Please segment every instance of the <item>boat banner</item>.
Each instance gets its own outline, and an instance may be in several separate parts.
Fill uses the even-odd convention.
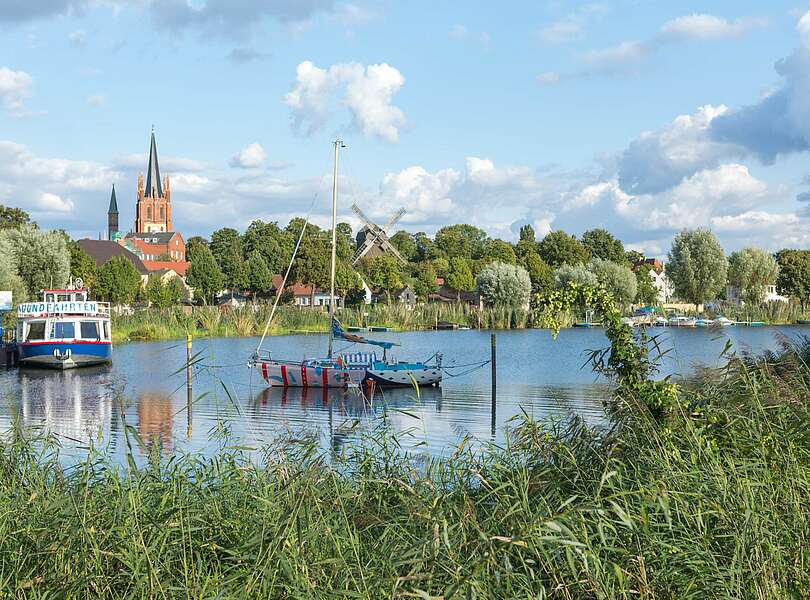
[[[8,311],[12,310],[12,291],[0,291],[0,312]]]
[[[51,314],[67,313],[70,314],[98,314],[98,302],[36,302],[20,304],[17,308],[17,317],[33,317]]]

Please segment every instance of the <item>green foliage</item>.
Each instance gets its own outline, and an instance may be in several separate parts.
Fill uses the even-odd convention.
[[[521,226],[519,232],[519,242],[527,242],[533,244],[536,242],[536,236],[535,231],[531,224],[526,224]]]
[[[748,247],[740,251],[733,252],[729,257],[728,280],[731,285],[737,287],[741,299],[748,304],[760,304],[764,299],[767,286],[776,284],[779,273],[779,266],[772,255],[758,248]]]
[[[399,261],[391,255],[386,254],[374,257],[367,261],[366,271],[368,284],[372,289],[386,292],[390,301],[390,293],[403,286],[403,276]]]
[[[781,293],[797,299],[805,309],[810,304],[810,250],[803,250],[783,249],[776,254],[776,260],[780,269],[777,281],[778,288]]]
[[[86,252],[74,241],[69,241],[68,246],[70,254],[70,278],[74,279],[81,278],[86,289],[94,290],[97,277],[98,269],[94,259]]]
[[[195,298],[199,298],[204,302],[209,303],[213,301],[214,295],[222,289],[224,278],[218,264],[211,251],[207,247],[201,246],[195,251],[194,260],[189,267],[187,271],[187,284],[194,289]]]
[[[23,280],[19,275],[11,254],[0,251],[0,291],[12,291],[12,300],[15,305],[26,301],[29,297],[28,291]]]
[[[637,291],[635,301],[636,303],[650,305],[658,303],[658,291],[653,282],[651,274],[653,266],[649,264],[640,264],[635,269],[635,274],[637,285]]]
[[[506,306],[515,308],[528,306],[532,285],[529,274],[523,267],[499,262],[494,262],[481,271],[477,279],[477,287],[486,304],[492,306]]]
[[[269,292],[272,287],[272,280],[273,274],[269,268],[263,254],[258,250],[253,250],[246,264],[248,275],[248,288],[255,294],[261,294]]]
[[[583,264],[571,265],[565,264],[554,270],[554,285],[557,289],[566,287],[570,284],[575,284],[579,286],[587,286],[596,287],[599,283],[596,275]]]
[[[630,268],[625,265],[597,258],[592,260],[589,264],[589,268],[596,276],[598,281],[611,295],[616,303],[622,305],[631,303],[635,300],[637,293],[637,280],[635,275]]]
[[[390,237],[391,242],[405,259],[410,262],[417,260],[419,256],[420,252],[419,246],[413,236],[404,230],[400,230]]]
[[[516,253],[512,245],[500,239],[486,241],[483,258],[488,262],[496,261],[512,265],[515,265],[517,261]]]
[[[360,292],[362,288],[360,277],[355,269],[351,266],[347,260],[338,260],[336,264],[335,281],[335,288],[338,293],[345,297]]]
[[[194,252],[200,247],[204,247],[208,248],[209,244],[207,240],[200,236],[192,236],[187,240],[186,245],[185,257],[188,262],[193,262]]]
[[[605,260],[620,264],[626,263],[626,256],[623,244],[610,233],[606,230],[602,228],[597,228],[585,232],[582,237],[582,243],[589,251],[592,258]]]
[[[419,263],[413,283],[414,292],[421,301],[425,301],[429,294],[435,293],[437,289],[436,281],[437,275],[436,271],[431,263]]]
[[[231,289],[244,289],[248,287],[248,271],[243,255],[241,237],[235,229],[229,228],[223,228],[214,232],[211,239],[210,250],[216,260],[224,279],[224,286]]]
[[[0,204],[0,231],[7,229],[19,229],[25,225],[30,225],[37,229],[36,223],[32,222],[28,213],[20,208],[8,207]]]
[[[469,261],[460,257],[454,257],[449,260],[447,274],[445,278],[445,282],[450,288],[461,291],[473,291],[475,288],[475,281],[470,266]]]
[[[145,291],[146,297],[150,304],[158,308],[166,308],[178,304],[182,301],[184,293],[184,289],[181,281],[176,277],[172,277],[169,281],[164,283],[163,279],[159,275],[153,274],[149,276]]]
[[[487,239],[486,233],[479,228],[466,224],[457,224],[440,228],[435,235],[435,245],[447,259],[457,258],[478,259],[482,257]]]
[[[417,259],[419,262],[433,260],[439,258],[440,252],[438,248],[435,245],[434,241],[429,238],[425,232],[418,232],[412,236],[417,246]]]
[[[325,233],[319,232],[312,235],[305,235],[299,248],[298,253],[292,267],[292,276],[293,280],[325,289],[329,284],[331,275],[331,239],[327,239]]]
[[[52,288],[63,288],[68,282],[70,271],[70,256],[64,236],[57,232],[44,232],[31,225],[22,225],[18,228],[0,230],[0,255],[6,255],[10,257],[16,271],[24,283],[29,297],[38,297],[41,289]]]
[[[559,230],[548,233],[538,245],[538,252],[541,258],[552,268],[557,268],[563,265],[570,265],[572,266],[585,263],[589,260],[590,256],[587,248],[572,235],[567,234],[563,231]]]
[[[675,236],[668,256],[667,275],[672,284],[676,296],[696,305],[718,298],[725,288],[727,277],[727,260],[722,247],[716,237],[709,229],[684,230]]]
[[[530,277],[533,293],[541,293],[553,289],[554,285],[554,272],[549,265],[542,260],[536,251],[532,250],[521,257],[518,262],[522,267],[526,269]]]
[[[98,270],[96,288],[96,295],[116,304],[129,304],[133,302],[141,287],[141,275],[128,259],[122,256],[116,256],[104,263]]]

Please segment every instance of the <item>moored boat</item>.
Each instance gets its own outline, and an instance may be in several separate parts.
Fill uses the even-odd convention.
[[[674,327],[696,327],[696,319],[693,317],[688,317],[679,315],[671,317],[668,321],[668,325]]]
[[[43,290],[43,302],[21,303],[17,309],[17,345],[19,352],[19,365],[63,369],[109,363],[112,359],[111,323],[109,303],[89,301],[89,291],[83,288],[80,280],[67,289]]]
[[[723,316],[721,316],[716,319],[715,320],[715,325],[722,327],[732,326],[736,323],[735,322]]]

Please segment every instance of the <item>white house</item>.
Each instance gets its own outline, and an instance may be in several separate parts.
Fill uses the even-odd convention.
[[[787,302],[790,300],[786,297],[778,294],[776,285],[767,285],[763,302]],[[740,293],[737,287],[732,285],[726,285],[726,301],[740,306],[744,305],[744,301],[740,297]]]

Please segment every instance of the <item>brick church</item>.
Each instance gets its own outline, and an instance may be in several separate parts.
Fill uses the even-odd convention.
[[[170,269],[184,277],[189,264],[185,256],[185,243],[181,234],[174,231],[172,219],[171,190],[169,177],[165,176],[161,180],[154,130],[152,129],[150,147],[146,177],[139,173],[137,185],[137,197],[134,230],[122,237],[118,229],[118,209],[114,185],[113,187],[108,212],[108,239],[116,241],[137,255],[149,271],[161,271]]]

